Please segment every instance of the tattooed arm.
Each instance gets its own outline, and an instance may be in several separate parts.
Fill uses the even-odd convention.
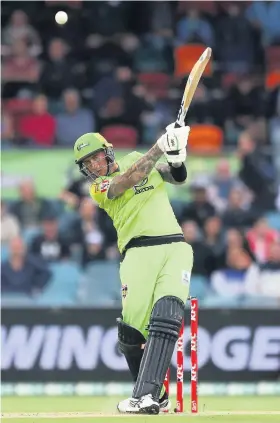
[[[138,160],[124,173],[113,178],[108,191],[107,195],[109,199],[115,198],[122,194],[128,189],[139,183],[142,179],[149,175],[156,163],[163,153],[159,147],[157,142],[145,155]]]
[[[187,178],[187,174],[185,166],[182,162],[182,165],[178,168],[174,168],[168,164],[160,163],[156,165],[156,168],[164,181],[175,185],[180,185],[184,184]]]

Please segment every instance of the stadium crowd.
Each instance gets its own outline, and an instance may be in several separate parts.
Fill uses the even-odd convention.
[[[2,2],[2,103],[1,148],[9,150],[54,148],[72,148],[74,142],[82,133],[98,131],[104,134],[115,146],[135,149],[151,145],[168,124],[174,120],[187,75],[177,75],[176,48],[191,44],[212,46],[214,60],[211,73],[198,88],[188,116],[188,125],[211,124],[222,129],[223,139],[215,172],[189,181],[190,199],[182,198],[172,201],[174,211],[182,227],[185,238],[194,249],[194,264],[192,276],[192,294],[198,296],[207,305],[280,305],[280,104],[280,2],[161,2],[134,2],[114,1],[92,2],[73,1],[69,2],[40,2]],[[14,200],[3,199],[1,203],[2,293],[8,303],[16,293],[16,300],[48,304],[117,304],[121,298],[118,276],[119,253],[117,247],[115,229],[106,214],[93,203],[88,194],[88,181],[79,177],[65,186],[58,199],[44,198],[37,194],[36,180],[22,180],[18,187],[18,198]],[[58,9],[67,11],[69,20],[65,26],[57,25],[53,18]],[[239,169],[237,173],[232,172],[224,150],[238,157]]]

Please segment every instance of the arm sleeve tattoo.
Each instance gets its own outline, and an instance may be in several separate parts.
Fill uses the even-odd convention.
[[[175,185],[180,185],[184,184],[187,178],[187,171],[185,165],[183,164],[178,168],[173,167],[168,164],[161,163],[156,166],[156,168],[162,177],[164,181]]]
[[[145,155],[138,160],[125,172],[121,175],[119,175],[112,179],[107,195],[110,200],[117,197],[123,193],[128,189],[139,183],[144,177],[148,176],[151,171],[160,157],[161,157],[163,153],[160,149],[156,143]]]

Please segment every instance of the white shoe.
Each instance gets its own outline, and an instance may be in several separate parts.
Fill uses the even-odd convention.
[[[154,400],[153,399],[151,395],[152,394],[149,394],[144,396],[139,399],[131,398],[129,398],[118,403],[117,408],[120,413],[139,414],[158,414],[160,409],[159,403]]]
[[[171,409],[171,402],[167,397],[167,399],[159,403],[160,411],[159,409],[160,413],[166,413],[170,411]]]
[[[126,413],[126,411],[128,408],[130,404],[130,401],[134,401],[135,400],[131,397],[120,402],[117,407],[119,412],[122,413]],[[159,403],[159,412],[162,413],[166,413],[170,411],[171,409],[171,401],[168,399],[165,400]]]

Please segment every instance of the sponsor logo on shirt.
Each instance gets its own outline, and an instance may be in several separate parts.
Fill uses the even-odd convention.
[[[101,193],[103,193],[107,191],[109,187],[110,184],[109,180],[104,180],[100,185],[100,189]]]
[[[146,187],[143,186],[148,182],[148,178],[147,177],[143,179],[139,184],[135,185],[134,186],[133,188],[135,192],[135,195],[148,191],[155,188],[153,187],[155,186],[151,185]],[[142,187],[144,188],[139,188]]]

